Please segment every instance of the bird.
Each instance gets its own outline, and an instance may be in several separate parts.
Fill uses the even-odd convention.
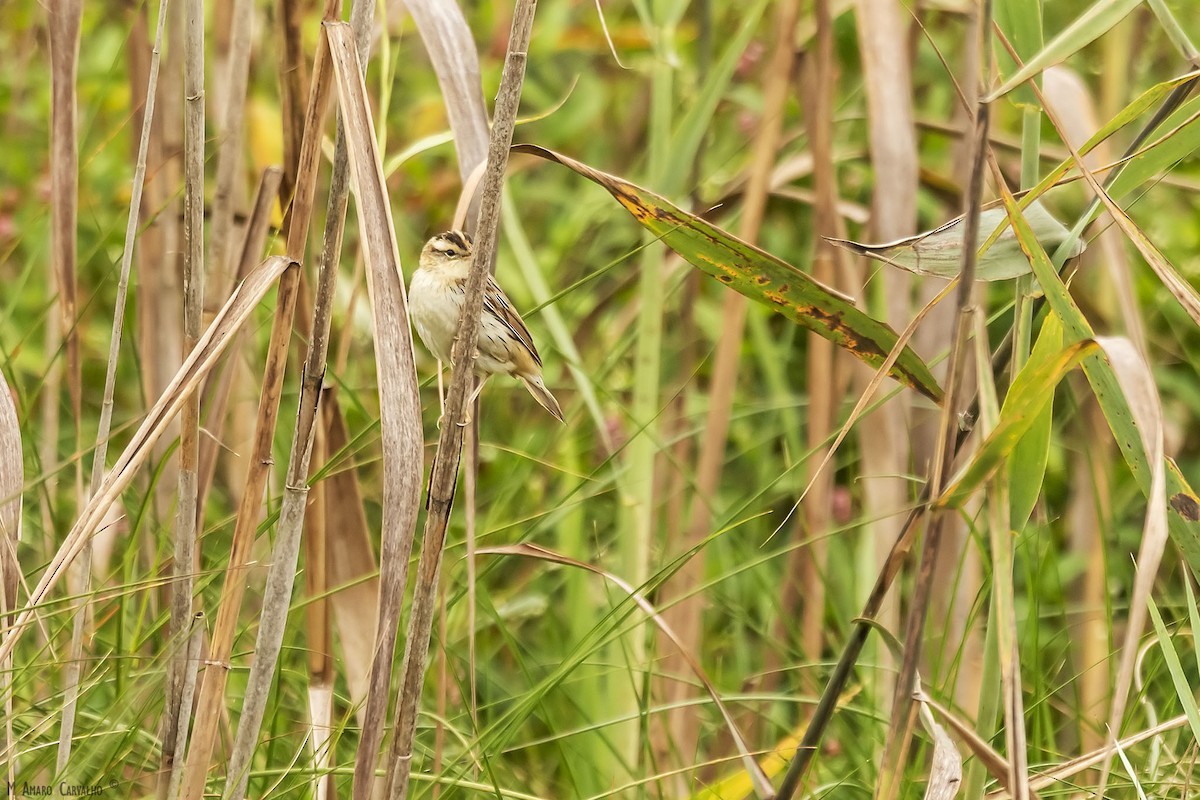
[[[411,278],[408,296],[410,318],[423,344],[440,362],[451,363],[451,351],[466,296],[467,278],[475,257],[472,238],[463,231],[451,230],[433,236],[422,248],[418,266]],[[507,374],[520,380],[536,401],[559,421],[566,423],[560,406],[545,384],[542,375],[542,361],[527,327],[510,300],[493,277],[488,275],[485,286],[482,311],[476,343],[475,372],[481,379],[468,405],[478,396],[489,376],[500,373]]]

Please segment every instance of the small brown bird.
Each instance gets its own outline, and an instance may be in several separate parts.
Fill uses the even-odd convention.
[[[412,276],[408,297],[410,315],[420,339],[436,358],[448,365],[451,361],[451,350],[466,297],[467,278],[474,256],[472,240],[465,232],[449,231],[435,236],[426,243],[420,255],[419,267]],[[483,379],[475,392],[476,397],[487,378],[496,373],[505,373],[521,380],[534,399],[561,422],[565,422],[560,406],[542,380],[542,362],[528,329],[508,298],[493,277],[489,276],[484,291],[483,308],[477,340],[476,374]]]

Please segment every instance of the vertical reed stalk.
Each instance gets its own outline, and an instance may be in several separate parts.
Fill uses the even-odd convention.
[[[184,648],[185,668],[183,672],[179,708],[190,710],[193,702],[205,631],[204,621],[205,615],[202,610],[193,615],[191,632]],[[177,800],[184,771],[182,758],[170,764],[169,777],[166,783],[166,800]],[[188,735],[188,726],[185,719],[180,718],[182,723],[175,726],[175,738],[171,745],[171,752],[176,754],[185,752]]]
[[[196,728],[188,755],[183,797],[196,800],[203,794],[218,725],[236,625],[245,583],[244,575],[259,518],[262,496],[272,463],[271,454],[286,366],[300,277],[299,266],[292,265],[280,280],[263,378],[251,457],[233,536],[229,563],[210,647],[209,665],[202,684]],[[286,248],[289,258],[296,263],[304,256],[315,191],[318,149],[329,93],[330,71],[324,33],[319,42],[297,174],[297,184]],[[248,750],[252,751],[265,701],[265,690],[254,686],[253,681],[246,691],[239,728],[239,743],[243,738],[243,729],[254,726]],[[239,785],[244,791],[249,753],[245,744],[232,752],[227,776],[226,795]],[[290,598],[264,595],[260,639],[281,604],[284,616]],[[255,671],[266,671],[268,683],[275,664],[272,656],[256,647]],[[327,18],[337,15],[338,2],[330,0],[325,9]]]
[[[185,0],[184,69],[184,189],[183,346],[185,355],[193,351],[200,337],[203,309],[204,170],[205,150],[204,123],[204,0]],[[196,559],[199,426],[199,393],[193,393],[185,400],[180,417],[180,433],[177,513],[175,530],[170,635],[179,640],[191,622],[193,598],[193,573]],[[187,660],[180,652],[169,666],[166,699],[166,723],[186,727],[191,713],[181,705]],[[169,727],[164,731],[164,742],[176,742],[177,729]],[[171,753],[172,760],[181,754]]]
[[[213,198],[210,240],[210,282],[207,288],[209,306],[215,307],[227,297],[234,280],[233,265],[229,264],[233,251],[233,224],[236,187],[241,174],[243,121],[252,41],[254,9],[252,0],[233,0],[229,41],[228,71],[222,84],[224,107],[220,122],[222,127],[217,156],[216,184]]]
[[[75,452],[82,448],[81,432],[82,396],[77,294],[77,267],[78,161],[77,79],[80,31],[83,5],[82,0],[52,0],[48,16],[50,38],[51,88],[50,168],[51,172],[51,264],[58,293],[58,324],[66,356],[66,379],[71,408]],[[77,509],[83,506],[83,460],[75,458],[75,501]]]
[[[858,0],[856,5],[859,49],[863,57],[871,163],[875,178],[871,198],[871,234],[883,242],[914,233],[917,218],[918,162],[908,35],[909,15],[897,0]],[[897,395],[860,423],[858,433],[862,458],[863,517],[868,521],[860,547],[861,575],[876,574],[892,542],[898,537],[902,520],[896,513],[910,502],[908,482],[901,477],[909,472],[911,459],[910,402],[908,395]],[[898,329],[911,317],[912,276],[900,270],[884,269],[870,282],[882,296],[873,305],[879,317]],[[899,603],[889,599],[880,610],[880,623],[893,630],[899,626]],[[885,715],[893,700],[885,678],[872,694],[880,713]],[[889,652],[879,647],[872,654],[885,674],[894,668]]]
[[[939,457],[934,461],[928,484],[931,497],[939,496],[944,480],[949,474],[955,452],[960,409],[975,308],[974,290],[977,255],[975,244],[978,231],[988,147],[990,105],[980,102],[976,107],[973,140],[974,155],[965,200],[962,267],[959,277],[956,314],[938,443]],[[905,629],[904,657],[896,684],[895,698],[876,797],[885,800],[893,798],[899,789],[918,706],[912,696],[922,645],[934,570],[938,558],[942,533],[950,512],[939,511],[933,514],[921,549],[921,559]],[[975,35],[986,42],[991,30],[991,0],[983,0]]]
[[[392,746],[386,769],[385,796],[397,800],[407,797],[415,733],[425,673],[445,537],[453,502],[456,476],[462,455],[467,394],[473,384],[475,344],[479,329],[485,280],[493,268],[498,238],[501,194],[524,77],[537,0],[519,0],[515,7],[505,63],[494,108],[487,163],[482,182],[475,258],[467,282],[465,302],[452,352],[452,374],[445,415],[434,460],[429,487],[426,521],[405,650],[401,695],[398,699]]]
[[[57,318],[47,324],[58,325],[57,340],[65,344],[67,381],[70,398],[76,453],[80,449],[81,400],[79,343],[77,331],[77,243],[76,238],[78,195],[77,110],[76,85],[82,4],[82,0],[56,0],[49,5],[51,76],[51,128],[50,132],[51,206],[51,265],[58,293]],[[55,775],[62,776],[70,757],[79,679],[82,666],[84,628],[86,621],[87,603],[82,601],[75,614],[67,664],[64,674],[64,709],[61,718]],[[90,567],[73,569],[74,584],[71,592],[82,595],[90,591]],[[82,507],[82,458],[76,460],[76,508]],[[55,391],[53,399],[56,416],[58,397]]]
[[[131,196],[113,318],[100,418],[90,480],[89,496],[95,495],[103,479],[113,411],[117,365],[123,333],[129,280],[142,200],[150,141],[167,4],[162,0],[160,4],[155,40],[151,57],[137,158],[131,188]],[[60,774],[69,758],[82,664],[84,632],[89,604],[85,598],[75,613],[70,658],[68,664],[62,720],[58,769]],[[83,550],[77,563],[81,581],[80,594],[86,596],[90,589],[91,567],[91,543]]]
[[[782,609],[786,621],[803,594],[800,612],[800,652],[811,662],[819,661],[823,647],[826,598],[827,534],[831,525],[834,470],[823,470],[817,474],[829,451],[828,441],[833,430],[840,394],[836,377],[836,353],[832,342],[811,332],[808,339],[807,389],[809,400],[805,441],[809,451],[806,483],[810,488],[797,521],[797,533],[808,539],[806,547],[794,549],[789,556],[789,568],[785,571],[790,587]],[[813,235],[816,241],[813,263],[813,277],[827,285],[837,285],[839,274],[846,275],[843,253],[822,237],[839,237],[838,192],[833,146],[835,72],[833,19],[827,0],[815,0],[814,9],[816,20],[815,54],[805,83],[808,90],[805,117],[813,159],[813,180],[815,193]],[[807,689],[816,690],[815,675]]]

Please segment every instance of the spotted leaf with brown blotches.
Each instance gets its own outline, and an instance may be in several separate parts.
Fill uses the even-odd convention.
[[[779,258],[674,205],[653,192],[558,153],[533,144],[513,145],[513,152],[527,153],[561,164],[602,186],[641,224],[692,265],[750,299],[763,304],[835,343],[873,368],[881,367],[899,337],[890,326],[867,315],[853,301]],[[944,394],[927,366],[911,348],[905,347],[890,370],[890,376],[939,403]]]

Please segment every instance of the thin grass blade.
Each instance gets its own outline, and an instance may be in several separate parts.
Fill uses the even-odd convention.
[[[1141,4],[1141,0],[1101,0],[1092,4],[1073,22],[1056,36],[1049,43],[987,97],[984,102],[993,102],[1040,73],[1046,68],[1062,61],[1104,34]]]

